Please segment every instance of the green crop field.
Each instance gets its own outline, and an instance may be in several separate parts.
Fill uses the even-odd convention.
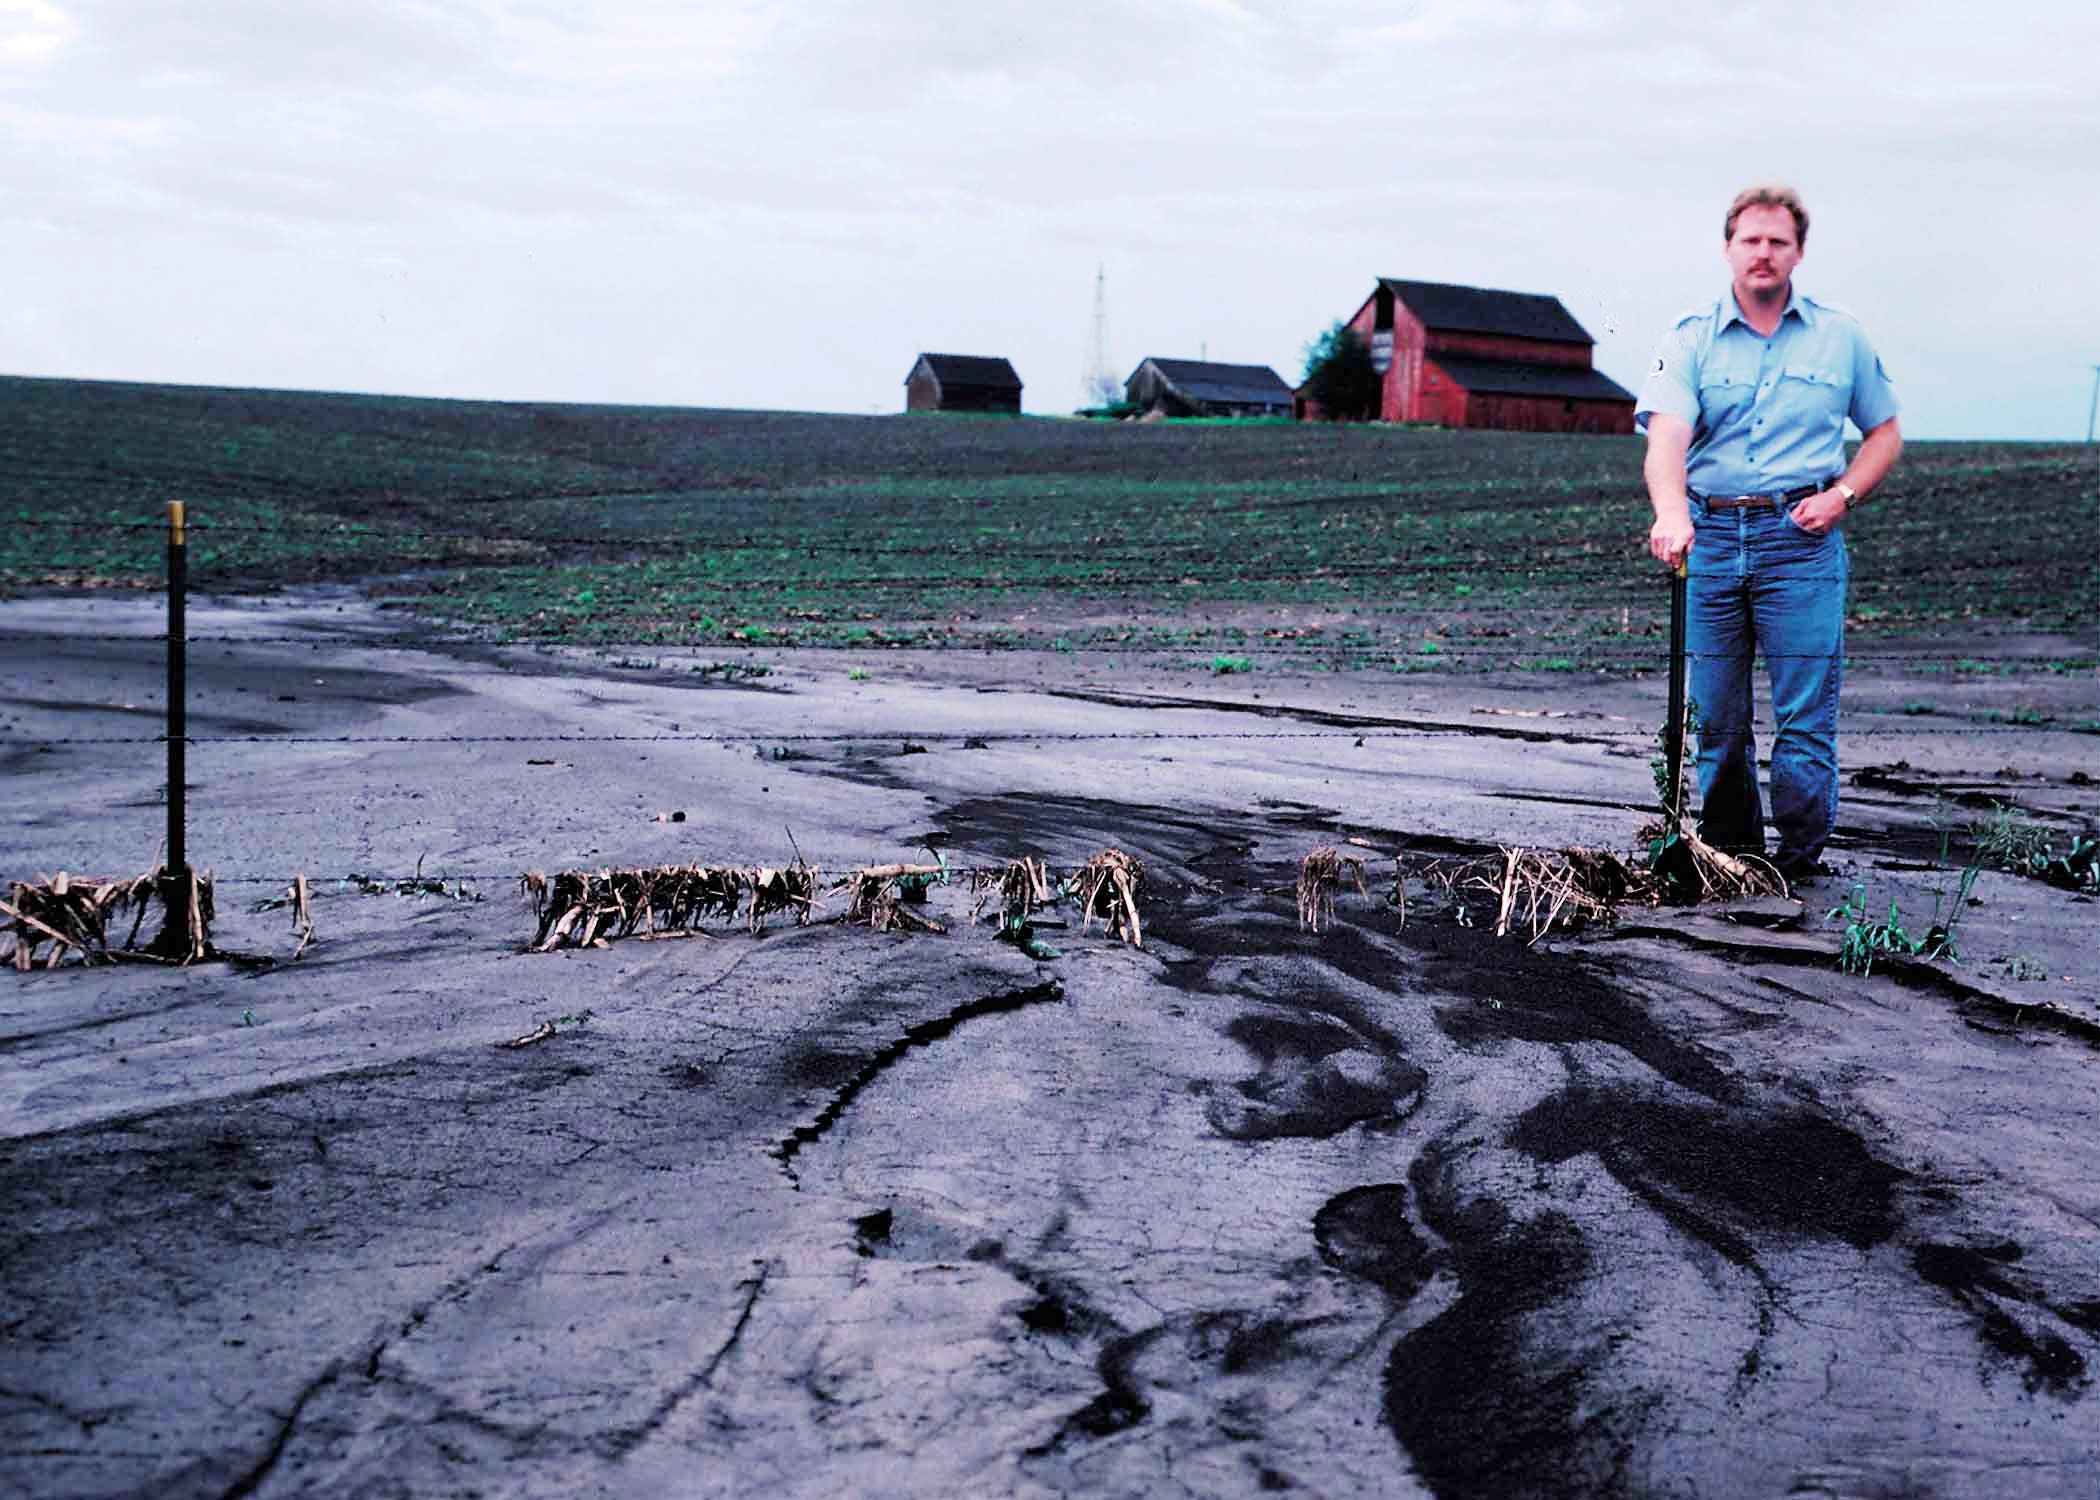
[[[0,378],[1,592],[161,586],[167,500],[188,503],[194,590],[243,595],[303,582],[356,581],[401,608],[499,639],[678,644],[1031,647],[1113,652],[1219,652],[1308,666],[1638,668],[1655,663],[1667,590],[1645,551],[1638,440],[1262,422],[1114,424],[1036,418],[862,417],[663,408],[483,403]],[[2099,597],[2089,552],[2100,527],[2100,447],[1913,443],[1893,481],[1847,523],[1854,551],[1853,647],[1940,631],[2090,633]]]

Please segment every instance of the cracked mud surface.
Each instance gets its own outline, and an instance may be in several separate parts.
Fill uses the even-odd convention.
[[[2090,901],[1988,874],[1963,918],[1964,964],[1857,980],[1836,972],[1826,881],[1803,913],[1632,913],[1622,928],[1523,944],[1417,885],[1405,925],[1387,902],[1389,856],[1630,839],[1649,772],[1605,727],[1653,724],[1660,684],[1170,677],[1085,681],[1061,661],[877,658],[866,682],[835,659],[795,660],[749,688],[552,661],[361,651],[333,604],[207,615],[217,633],[314,631],[316,646],[226,645],[192,661],[192,725],[272,723],[356,742],[193,746],[191,846],[222,878],[314,876],[318,937],[295,963],[284,912],[249,913],[268,884],[221,886],[219,943],[277,961],[0,977],[0,1492],[39,1496],[752,1495],[2090,1496],[2096,1487],[2100,1342],[2100,985]],[[533,956],[505,880],[528,867],[789,857],[783,828],[827,871],[940,846],[960,866],[1031,852],[1065,866],[1113,844],[1145,862],[1143,952],[1068,924],[1039,961],[971,926],[966,891],[934,892],[946,935],[882,936],[836,923]],[[1915,735],[1846,750],[1885,771],[1848,792],[1833,863],[1919,914],[1951,880],[1929,868],[1931,797],[2008,784],[2038,820],[2091,824],[2090,737]],[[76,742],[20,752],[0,832],[5,874],[135,872],[160,836],[157,750]],[[150,647],[11,644],[6,632],[98,617],[18,604],[0,610],[8,735],[134,734],[159,672]],[[1299,931],[1291,884],[1306,849],[1352,836],[1372,854],[1371,897],[1344,892],[1328,931]],[[359,896],[333,882],[353,869],[404,875],[475,874],[483,903]],[[390,735],[679,735],[665,740],[407,744]],[[539,1046],[494,1044],[588,1009]],[[2008,979],[2014,953],[2049,977]]]

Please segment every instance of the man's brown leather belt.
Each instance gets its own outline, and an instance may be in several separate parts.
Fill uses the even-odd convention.
[[[1702,501],[1711,510],[1774,508],[1814,495],[1827,487],[1822,484],[1808,484],[1784,492],[1760,494],[1720,495],[1704,495],[1694,491],[1687,491],[1692,498]]]

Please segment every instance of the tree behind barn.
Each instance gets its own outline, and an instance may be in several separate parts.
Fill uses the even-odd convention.
[[[1309,345],[1302,394],[1325,420],[1366,420],[1378,415],[1382,382],[1365,341],[1347,324],[1338,320]]]

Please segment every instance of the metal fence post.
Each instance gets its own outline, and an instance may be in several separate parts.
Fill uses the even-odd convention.
[[[159,883],[165,921],[150,950],[167,959],[184,963],[202,955],[203,940],[198,886],[188,866],[185,842],[186,800],[186,633],[187,551],[184,501],[168,502],[168,613],[166,638],[167,730],[167,849]]]
[[[1683,772],[1686,735],[1686,646],[1688,565],[1681,561],[1673,571],[1671,586],[1670,664],[1665,742],[1665,759],[1669,778],[1665,809],[1669,823],[1665,836],[1676,837],[1684,817]]]
[[[185,504],[181,501],[168,502],[168,598],[166,671],[167,691],[167,851],[165,867],[169,875],[186,883],[187,865],[185,842],[186,658],[186,607],[187,563]]]

